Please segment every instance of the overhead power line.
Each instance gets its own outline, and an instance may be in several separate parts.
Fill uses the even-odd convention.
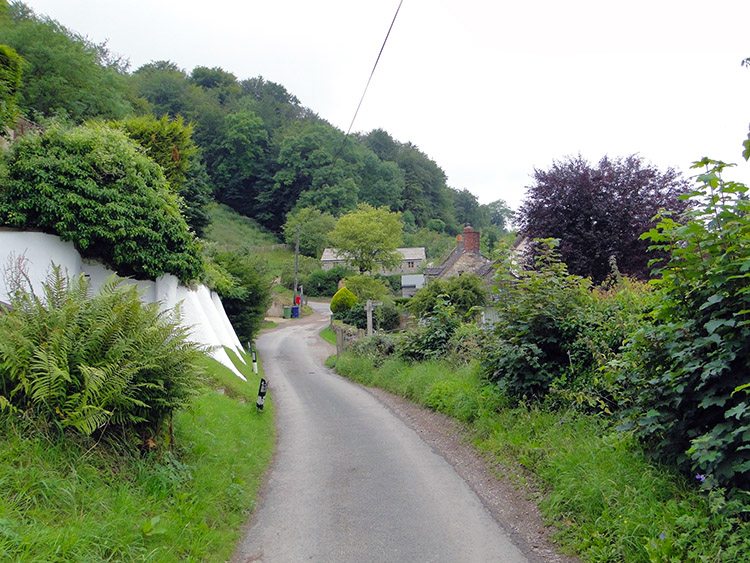
[[[394,25],[402,4],[404,0],[400,0],[399,4],[397,8],[385,38],[379,52],[376,60],[366,84],[366,85],[346,134],[348,136],[350,133],[355,121],[364,99],[384,49]]]
[[[389,28],[374,64],[369,77],[348,129],[340,146],[333,158],[329,168],[329,178],[340,155],[344,148],[364,99],[376,69],[400,10],[403,0],[400,0],[397,8]]]

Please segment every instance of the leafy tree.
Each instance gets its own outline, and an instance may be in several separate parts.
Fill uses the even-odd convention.
[[[338,251],[345,256],[349,264],[361,273],[371,271],[379,266],[386,268],[396,267],[401,261],[401,255],[397,252],[401,239],[402,225],[400,219],[400,214],[391,212],[384,208],[375,208],[367,204],[360,204],[357,210],[341,216],[331,234],[331,238]]]
[[[448,232],[454,233],[458,232],[453,214],[451,191],[447,186],[445,173],[436,163],[425,155],[413,144],[407,144],[400,147],[397,159],[397,164],[404,174],[405,187],[403,191],[402,204],[399,210],[411,210],[418,226],[426,226],[428,219],[440,219],[446,224]]]
[[[375,207],[387,207],[393,210],[398,210],[401,203],[401,197],[404,186],[404,178],[403,173],[394,162],[383,162],[373,153],[369,151],[362,151],[361,182],[358,195],[360,202],[368,203]]]
[[[281,132],[283,128],[298,120],[307,116],[309,110],[302,107],[299,100],[293,95],[288,92],[284,86],[265,79],[261,76],[248,79],[239,82],[242,93],[242,106],[252,111],[261,118],[268,128],[269,132],[273,137],[273,132]]]
[[[221,130],[221,135],[214,144],[211,166],[209,172],[216,186],[218,200],[232,207],[237,211],[248,216],[257,216],[257,198],[262,188],[268,184],[269,180],[265,171],[268,148],[268,135],[260,118],[250,111],[242,111],[227,115]]]
[[[345,212],[352,210],[356,207],[358,198],[358,187],[353,178],[344,178],[331,185],[326,183],[316,188],[309,189],[301,193],[297,201],[297,205],[304,207],[313,207],[323,212],[333,215],[338,216]]]
[[[160,165],[173,191],[179,195],[183,213],[190,227],[198,236],[202,235],[209,222],[209,218],[206,206],[211,200],[213,188],[204,166],[199,159],[199,151],[192,138],[193,126],[186,125],[181,117],[172,120],[165,115],[160,119],[147,115],[129,118],[113,124],[124,130],[129,137],[139,143],[146,151],[147,156]]]
[[[21,2],[9,5],[9,17],[0,19],[0,37],[22,57],[24,79],[18,92],[18,105],[24,113],[34,118],[47,117],[62,113],[77,121],[92,117],[119,118],[131,112],[133,107],[125,73],[126,66],[120,61],[112,58],[105,46],[94,44],[51,19],[37,16]]]
[[[21,68],[22,60],[15,50],[6,45],[0,45],[0,136],[4,136],[4,127],[12,125],[14,122],[18,112],[17,103],[17,97],[21,82]]]
[[[303,286],[306,294],[310,295],[308,290],[310,274],[320,270],[321,263],[319,259],[301,255],[297,259],[297,273],[296,280],[299,286]],[[295,260],[292,256],[292,258],[284,262],[281,267],[280,279],[281,285],[289,289],[294,289],[295,275]]]
[[[187,168],[185,182],[179,192],[183,202],[182,212],[189,226],[198,237],[202,237],[211,222],[208,207],[213,200],[213,186],[204,166],[201,161],[196,158],[191,160]]]
[[[365,145],[377,155],[382,161],[396,161],[400,150],[400,144],[391,137],[391,135],[382,129],[374,129],[363,138]]]
[[[203,89],[213,92],[217,95],[219,102],[223,105],[229,103],[232,99],[236,99],[241,94],[241,89],[234,74],[225,71],[219,67],[210,68],[199,66],[194,68],[190,76],[190,81]]]
[[[358,200],[357,195],[361,181],[358,166],[358,156],[353,144],[345,141],[344,133],[324,122],[312,120],[295,124],[280,141],[272,188],[260,195],[259,202],[263,209],[263,223],[278,230],[278,218],[284,216],[299,203],[300,207],[313,206],[336,215],[353,208]]]
[[[469,225],[478,230],[484,229],[489,223],[489,211],[486,207],[479,204],[476,196],[464,188],[463,190],[450,190],[453,201],[453,206],[457,223],[462,226]]]
[[[686,208],[686,202],[679,197],[688,190],[687,183],[677,172],[670,168],[663,172],[652,166],[644,163],[640,157],[633,155],[623,159],[602,158],[596,169],[580,156],[557,162],[547,171],[536,169],[534,174],[535,184],[528,188],[528,194],[519,212],[520,234],[530,238],[556,238],[560,240],[560,254],[572,274],[591,278],[596,284],[601,282],[611,273],[610,260],[613,256],[621,273],[643,279],[648,279],[648,243],[638,238],[653,226],[655,215],[662,209],[680,212]]]
[[[305,207],[287,214],[287,220],[283,227],[284,241],[293,248],[297,239],[297,229],[299,225],[299,249],[301,254],[319,259],[325,248],[330,246],[330,234],[336,226],[336,220],[332,215],[310,207]]]
[[[405,232],[403,236],[404,240],[404,245],[408,247],[424,247],[427,258],[432,259],[439,259],[448,255],[450,251],[454,248],[456,240],[454,236],[449,235],[424,228],[420,228],[413,232]]]
[[[28,135],[15,142],[7,158],[7,178],[0,196],[0,224],[25,229],[39,229],[73,242],[83,256],[101,260],[122,275],[153,279],[170,272],[184,282],[197,278],[203,269],[197,241],[180,213],[177,197],[170,191],[160,166],[143,154],[139,146],[118,130],[100,124],[69,128],[58,125],[49,128],[41,135]]]
[[[490,225],[495,227],[504,232],[509,231],[511,227],[514,217],[514,213],[512,210],[504,200],[497,200],[485,206],[488,212]]]

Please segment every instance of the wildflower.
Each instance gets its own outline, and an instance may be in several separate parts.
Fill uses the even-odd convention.
[[[662,534],[659,534],[659,538],[662,540],[666,539],[665,538],[665,534],[664,533],[660,533]]]
[[[705,481],[706,477],[705,475],[700,474],[696,474],[695,478],[702,483],[703,482]]]

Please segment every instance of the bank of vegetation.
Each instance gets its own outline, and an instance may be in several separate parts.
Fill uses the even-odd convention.
[[[587,561],[745,561],[750,551],[750,476],[749,339],[750,206],[745,185],[723,179],[728,165],[706,159],[695,164],[700,173],[682,214],[662,214],[656,226],[644,234],[658,257],[653,279],[648,284],[621,275],[615,266],[602,284],[595,285],[587,278],[571,274],[561,258],[556,239],[536,240],[530,263],[509,252],[498,264],[493,286],[496,321],[490,328],[477,326],[472,317],[476,309],[457,308],[446,294],[435,295],[417,327],[397,335],[381,334],[356,342],[346,353],[330,360],[338,372],[363,383],[382,387],[467,422],[479,447],[491,458],[499,461],[519,483],[529,478],[541,491],[540,504],[550,523],[558,528],[558,542]],[[750,139],[745,142],[745,158],[750,157]]]

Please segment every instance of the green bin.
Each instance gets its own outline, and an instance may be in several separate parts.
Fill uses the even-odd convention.
[[[292,307],[290,306],[283,306],[283,318],[288,319],[292,318],[291,317],[292,311]]]

